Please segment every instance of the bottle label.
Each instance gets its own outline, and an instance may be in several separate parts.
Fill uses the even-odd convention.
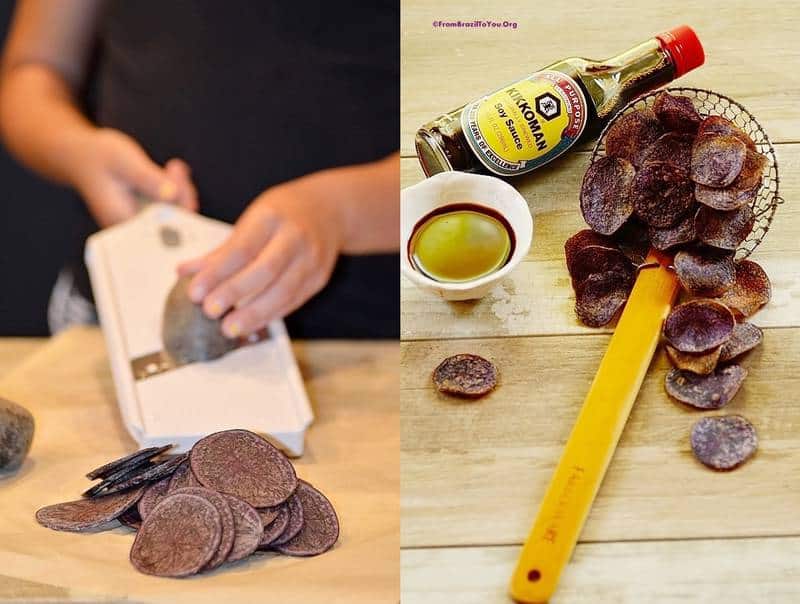
[[[506,176],[526,173],[556,158],[573,145],[583,132],[587,118],[587,100],[575,80],[561,72],[545,70],[537,73],[469,104],[463,109],[461,117],[462,128],[469,145],[479,159],[491,173]]]

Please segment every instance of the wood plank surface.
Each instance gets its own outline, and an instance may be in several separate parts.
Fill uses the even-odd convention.
[[[407,546],[522,544],[606,346],[608,335],[410,342],[402,343],[401,412],[402,545]],[[794,395],[800,388],[796,367],[800,352],[800,329],[767,329],[763,345],[741,361],[750,373],[737,397],[721,411],[705,413],[672,401],[664,392],[663,381],[670,364],[661,350],[646,378],[615,455],[582,534],[581,541],[663,539],[800,534],[800,482],[794,479],[800,470],[800,408]],[[697,462],[692,455],[688,439],[691,426],[700,416],[736,412],[751,420],[759,433],[760,447],[756,457],[732,473],[714,473]],[[495,362],[500,374],[500,386],[487,397],[470,403],[441,395],[432,388],[430,373],[442,358],[461,352],[478,353]]]
[[[800,575],[797,562],[800,557],[800,537],[712,540],[664,541],[582,544],[577,547],[571,564],[566,568],[558,591],[550,604],[595,604],[599,602],[619,604],[683,604],[690,603],[761,604],[793,604],[800,601]],[[458,548],[413,549],[402,552],[403,604],[506,604],[509,600],[505,591],[509,570],[516,563],[519,547]]]
[[[574,296],[564,260],[563,244],[572,234],[586,227],[578,207],[580,184],[589,160],[589,153],[573,153],[553,165],[537,170],[529,176],[513,181],[527,200],[534,218],[534,234],[531,250],[523,262],[482,300],[465,302],[445,302],[433,294],[418,288],[405,278],[401,282],[401,335],[404,340],[439,338],[570,334],[611,332],[612,326],[600,330],[584,327],[574,315]],[[751,258],[762,264],[773,282],[773,300],[759,315],[759,323],[764,326],[800,326],[800,178],[800,145],[779,145],[777,151],[781,180],[780,194],[788,201],[779,207],[769,233]],[[410,186],[424,177],[415,159],[402,159],[401,164],[401,187]]]
[[[519,2],[492,3],[446,0],[435,2],[408,0],[403,3],[401,49],[401,152],[405,157],[414,155],[413,138],[418,127],[434,118],[561,59],[575,55],[603,60],[676,25],[689,24],[695,29],[706,51],[705,65],[677,80],[675,85],[706,88],[731,96],[755,113],[771,137],[780,142],[800,142],[800,109],[796,100],[800,92],[800,47],[797,43],[797,33],[800,29],[800,13],[795,2],[775,2],[768,5],[750,0],[683,0],[679,2],[632,3],[615,0],[598,4],[589,0],[551,3]],[[478,19],[518,21],[517,29],[483,29],[433,28],[434,20],[467,21]]]
[[[36,596],[48,601],[215,602],[262,602],[265,593],[278,602],[397,602],[399,587],[398,362],[398,344],[390,342],[296,342],[295,350],[317,420],[308,431],[306,453],[294,462],[298,475],[315,484],[330,497],[340,517],[342,531],[338,545],[325,555],[307,560],[263,554],[190,580],[181,581],[142,576],[127,561],[134,535],[124,528],[88,534],[51,532],[35,523],[34,512],[43,505],[75,498],[87,485],[83,471],[135,449],[119,418],[102,337],[99,329],[79,328],[60,335],[0,381],[0,394],[30,408],[37,422],[33,447],[21,470],[0,480],[0,574],[0,601],[32,601]]]
[[[20,337],[16,338],[4,338],[0,339],[0,378],[24,361],[29,356],[44,346],[49,339],[46,338]]]

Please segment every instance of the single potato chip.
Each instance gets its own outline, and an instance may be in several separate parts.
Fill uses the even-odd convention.
[[[758,263],[748,260],[742,260],[735,265],[735,282],[732,288],[725,293],[719,300],[731,309],[735,316],[740,319],[746,318],[751,316],[771,300],[771,283],[764,269]]]
[[[738,357],[747,352],[760,345],[763,340],[763,331],[758,327],[748,322],[737,323],[734,329],[731,338],[721,347],[720,362],[726,362]]]
[[[742,464],[755,454],[758,447],[758,439],[755,429],[750,422],[743,417],[738,415],[704,417],[694,424],[690,439],[692,450],[698,461],[715,470],[725,471],[734,469]]]
[[[709,249],[695,248],[690,250],[679,251],[674,258],[673,264],[682,287],[691,295],[703,297],[719,297],[732,287],[735,281],[735,274],[734,257],[732,253]]]
[[[734,315],[727,307],[716,301],[708,299],[696,299],[678,305],[672,309],[664,324],[664,336],[673,347],[682,352],[691,353],[705,353],[725,343],[731,336],[735,323]]]
[[[436,368],[433,373],[433,382],[438,391],[447,394],[469,398],[476,398],[484,396],[493,390],[497,385],[497,370],[491,362],[477,355],[471,354],[457,354],[443,360]]]
[[[607,156],[624,158],[637,167],[641,166],[644,151],[663,134],[663,127],[653,112],[648,110],[642,111],[632,111],[615,120],[606,133],[604,141]]]
[[[635,174],[635,167],[624,158],[606,156],[592,163],[585,174],[580,192],[580,205],[584,219],[593,230],[604,235],[610,235],[617,231],[633,213],[633,201],[631,195],[631,187]]]
[[[675,367],[679,369],[691,372],[700,375],[708,375],[714,371],[721,356],[721,347],[714,348],[710,352],[697,354],[681,352],[669,344],[666,344],[666,349],[667,355]]]
[[[756,151],[756,146],[753,140],[742,130],[731,121],[721,116],[707,116],[700,124],[696,135],[700,136],[706,134],[713,134],[731,136],[738,138],[749,150]]]
[[[698,239],[706,244],[717,248],[734,251],[747,239],[755,224],[755,216],[753,211],[747,204],[736,210],[728,211],[715,210],[706,206],[701,206],[695,218],[695,226]]]
[[[586,247],[594,245],[611,249],[616,249],[616,243],[610,238],[599,234],[590,229],[583,229],[569,238],[565,243],[565,255],[568,272],[571,274],[575,255],[581,250]]]
[[[691,178],[694,182],[708,186],[721,188],[729,186],[737,177],[741,171],[746,157],[746,147],[736,136],[714,135],[705,135],[697,137],[693,146],[691,161]]]
[[[666,92],[662,92],[657,95],[653,106],[653,110],[655,114],[667,130],[673,131],[693,133],[697,131],[702,119],[690,98],[679,95],[674,95]]]
[[[671,397],[681,402],[696,408],[705,410],[721,408],[734,398],[747,375],[747,370],[738,365],[734,364],[717,369],[708,375],[699,375],[690,371],[678,369],[673,369],[668,372],[665,382],[665,389]]]
[[[581,322],[590,327],[601,327],[611,322],[626,303],[633,285],[633,279],[631,275],[617,272],[604,272],[590,275],[575,287],[576,300],[575,311]]]

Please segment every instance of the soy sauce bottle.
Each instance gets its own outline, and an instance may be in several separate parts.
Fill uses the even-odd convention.
[[[449,170],[491,173],[502,176],[514,176],[529,172],[561,155],[577,142],[595,138],[613,115],[633,98],[666,84],[703,64],[705,51],[692,28],[683,25],[658,35],[620,54],[603,61],[580,58],[569,58],[555,63],[519,81],[443,115],[420,128],[415,140],[417,154],[426,176]]]

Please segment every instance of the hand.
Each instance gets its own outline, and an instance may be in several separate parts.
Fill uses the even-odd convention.
[[[250,334],[295,310],[325,286],[329,279],[342,245],[342,219],[336,205],[307,177],[269,189],[254,200],[236,224],[233,233],[225,243],[207,255],[182,264],[178,269],[181,274],[197,273],[190,284],[190,297],[197,303],[203,302],[204,313],[213,318],[218,318],[232,309],[222,322],[223,334],[232,338]]]
[[[180,159],[170,159],[163,168],[153,162],[135,140],[122,132],[113,129],[101,128],[92,131],[85,146],[86,154],[81,160],[79,169],[73,178],[74,184],[83,197],[92,215],[102,228],[131,218],[139,208],[136,192],[157,201],[172,203],[193,211],[198,209],[197,193],[191,179],[188,165]]]

